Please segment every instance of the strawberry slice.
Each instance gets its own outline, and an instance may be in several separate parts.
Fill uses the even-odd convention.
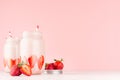
[[[5,59],[3,59],[4,67],[6,67],[6,63],[7,64]]]
[[[21,57],[17,58],[16,59],[16,65],[20,63],[21,61]]]
[[[37,60],[37,57],[34,55],[33,55],[29,57],[28,60],[30,67],[33,68]]]
[[[21,61],[21,57],[20,57],[17,59],[18,63],[18,65]]]
[[[30,66],[26,64],[25,64],[21,66],[20,70],[24,75],[31,76],[32,75],[32,71]]]
[[[12,59],[8,60],[8,66],[11,70],[12,66],[16,65],[16,59]]]
[[[38,60],[38,68],[41,70],[44,63],[44,56],[42,54]]]

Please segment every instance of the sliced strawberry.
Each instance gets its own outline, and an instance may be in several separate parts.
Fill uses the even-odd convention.
[[[20,57],[17,59],[18,63],[22,62],[21,61],[21,57]]]
[[[5,59],[3,60],[4,66],[5,67],[6,67],[6,63],[7,64]]]
[[[9,59],[7,63],[9,68],[10,68],[11,70],[12,66],[16,65],[16,60],[14,59],[10,59],[10,61]]]
[[[26,64],[25,64],[21,66],[20,70],[24,75],[31,76],[32,75],[32,71],[30,66]]]
[[[16,65],[20,63],[21,61],[21,57],[17,58],[16,59]]]
[[[32,69],[37,61],[37,57],[34,55],[33,55],[29,57],[28,60],[30,66]]]
[[[44,63],[44,56],[42,54],[38,60],[38,68],[41,70]]]

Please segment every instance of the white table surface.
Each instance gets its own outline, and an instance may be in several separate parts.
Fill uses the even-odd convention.
[[[120,80],[120,72],[65,72],[62,74],[47,74],[33,75],[29,77],[24,75],[13,77],[12,75],[11,77],[9,73],[6,73],[2,71],[0,73],[0,80]]]

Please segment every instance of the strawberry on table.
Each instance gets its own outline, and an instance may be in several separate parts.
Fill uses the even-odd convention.
[[[10,73],[11,76],[17,76],[21,75],[20,69],[17,65],[13,65],[15,66],[12,66]]]
[[[30,66],[26,64],[25,64],[21,66],[20,70],[24,75],[31,76],[32,75],[32,71]]]

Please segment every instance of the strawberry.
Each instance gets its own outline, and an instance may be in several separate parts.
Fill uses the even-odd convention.
[[[6,67],[6,63],[7,64],[5,59],[3,59],[4,67]]]
[[[62,62],[63,60],[64,59],[58,60],[54,59],[55,62],[54,63],[55,69],[62,70],[64,66]]]
[[[17,59],[18,63],[18,65],[21,61],[21,57],[20,57]]]
[[[17,65],[13,65],[15,66],[12,66],[10,73],[11,76],[17,76],[21,75],[20,69]]]
[[[30,66],[26,64],[23,64],[20,69],[20,70],[24,75],[31,76],[32,75],[32,71]]]
[[[42,54],[38,60],[38,68],[41,70],[44,63],[44,56]]]
[[[29,57],[28,60],[30,67],[33,68],[37,60],[37,57],[34,55],[33,55]]]
[[[8,60],[7,64],[8,62],[8,66],[11,70],[12,66],[16,65],[16,59],[12,59]]]
[[[48,63],[50,64],[46,63],[45,66],[45,70],[54,70],[55,66],[54,68],[54,63]]]

